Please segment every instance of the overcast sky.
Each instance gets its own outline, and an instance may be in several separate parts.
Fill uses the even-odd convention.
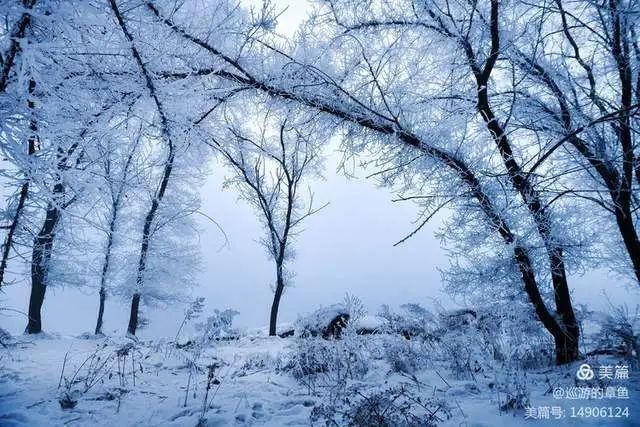
[[[341,301],[346,292],[360,297],[374,314],[381,304],[397,305],[407,302],[418,302],[428,305],[434,297],[449,305],[451,301],[440,292],[440,275],[437,269],[447,267],[446,256],[433,234],[442,219],[437,217],[417,235],[402,246],[393,248],[393,244],[411,230],[417,213],[416,207],[409,203],[392,203],[393,194],[376,186],[375,182],[363,178],[365,171],[356,171],[360,178],[348,179],[336,171],[338,155],[332,154],[326,162],[325,179],[311,182],[318,203],[329,202],[329,206],[309,220],[296,242],[297,257],[290,268],[296,273],[293,287],[287,290],[281,303],[280,320],[284,322],[293,321],[299,313],[309,312],[320,306]],[[203,220],[201,242],[203,264],[199,287],[192,293],[206,297],[207,310],[233,308],[241,312],[237,320],[241,326],[254,327],[266,326],[272,297],[273,267],[264,250],[256,241],[262,236],[262,230],[253,210],[232,191],[223,191],[221,186],[225,173],[219,165],[213,164],[213,171],[202,191],[203,213],[215,219],[223,228],[230,243],[221,249],[225,240],[215,225]],[[75,334],[93,330],[98,302],[97,289],[57,289],[49,287],[43,310],[44,330],[66,334]],[[602,293],[604,288],[615,303],[637,304],[639,300],[637,286],[629,290],[603,272],[596,272],[582,277],[572,277],[571,285],[580,288],[575,301],[600,309],[606,306]],[[178,305],[164,309],[145,309],[150,320],[149,329],[140,331],[139,335],[171,336],[179,324],[184,306]],[[128,318],[128,302],[108,299],[105,316],[105,333],[124,332]],[[26,311],[29,291],[28,280],[8,288],[4,296],[0,296],[0,306]],[[290,35],[308,8],[306,1],[294,0],[280,19],[279,30]],[[26,322],[22,315],[1,315],[0,326],[15,334],[23,331]],[[286,5],[288,0],[280,0],[277,4]]]

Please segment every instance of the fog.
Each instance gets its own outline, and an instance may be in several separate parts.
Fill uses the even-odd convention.
[[[413,301],[429,306],[434,299],[446,306],[464,305],[464,301],[454,301],[442,292],[439,269],[447,266],[446,253],[433,233],[445,217],[437,217],[406,243],[393,248],[394,243],[411,231],[418,214],[418,208],[410,202],[393,202],[394,194],[388,189],[379,187],[374,180],[365,178],[365,171],[356,169],[356,178],[348,178],[337,169],[339,156],[335,153],[328,156],[323,179],[316,179],[310,183],[318,203],[330,202],[328,206],[307,221],[305,229],[296,240],[296,258],[291,265],[295,275],[293,286],[287,289],[281,304],[280,323],[293,322],[298,315],[342,300],[346,293],[359,297],[373,314],[384,304],[397,305]],[[202,212],[216,221],[217,225],[200,215],[202,266],[199,275],[199,286],[192,290],[191,294],[206,297],[206,310],[232,308],[240,312],[236,322],[242,327],[266,327],[272,295],[274,268],[262,246],[258,242],[263,232],[254,211],[231,190],[222,190],[226,170],[214,162],[211,167],[212,173],[202,190]],[[48,289],[43,315],[47,331],[74,335],[93,330],[98,302],[98,288],[57,288],[53,283]],[[615,304],[626,303],[633,307],[639,300],[636,287],[627,286],[601,270],[584,276],[574,275],[570,283],[581,292],[575,292],[575,303],[602,310],[609,304],[603,293]],[[169,336],[179,327],[185,303],[175,303],[168,306],[144,307],[143,311],[150,321],[148,328],[140,330],[140,336]],[[105,333],[125,333],[130,303],[113,297],[107,300],[105,315]],[[29,282],[26,270],[19,281],[8,287],[2,298],[2,306],[25,312],[28,304]],[[0,314],[0,326],[14,333],[21,333],[26,323],[25,315],[15,312]]]
[[[295,278],[283,297],[279,317],[280,323],[294,321],[299,313],[310,312],[319,306],[339,302],[348,293],[359,297],[373,313],[383,304],[397,305],[408,302],[417,302],[428,305],[435,299],[447,306],[454,304],[464,305],[464,301],[453,301],[442,292],[439,269],[447,266],[447,256],[434,234],[446,214],[436,217],[414,237],[398,247],[392,245],[413,229],[419,208],[409,202],[393,203],[394,194],[388,189],[378,187],[373,179],[366,179],[367,171],[355,169],[356,178],[348,178],[338,170],[339,155],[330,150],[323,178],[311,182],[317,202],[330,204],[306,222],[305,229],[296,240],[296,258],[291,265]],[[254,211],[233,192],[222,189],[225,172],[217,162],[211,165],[212,173],[202,190],[201,228],[200,239],[202,262],[198,287],[192,290],[192,296],[205,296],[207,310],[230,308],[239,310],[238,324],[245,327],[263,327],[267,324],[275,269],[258,242],[263,232]],[[98,302],[97,286],[80,289],[58,288],[53,283],[48,289],[43,315],[46,331],[67,334],[77,334],[93,330]],[[626,303],[632,306],[640,301],[638,286],[627,286],[603,271],[595,271],[583,276],[574,274],[570,281],[574,289],[581,289],[575,295],[576,302],[597,309],[605,308],[608,303],[604,291],[614,304]],[[18,334],[24,327],[29,291],[28,271],[21,271],[14,259],[13,282],[0,297],[0,305],[13,310],[0,315],[0,326]],[[140,331],[141,336],[167,336],[176,331],[186,303],[175,303],[167,306],[142,308],[150,322],[148,328]],[[105,316],[105,333],[124,333],[128,319],[129,301],[108,298]],[[278,27],[283,34],[291,35],[308,9],[305,1],[281,1],[276,4],[284,10]],[[207,220],[205,216],[212,218],[217,224]]]

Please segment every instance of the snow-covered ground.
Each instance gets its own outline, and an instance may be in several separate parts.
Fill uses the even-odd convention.
[[[424,343],[386,334],[348,336],[341,340],[324,340],[319,337],[266,337],[262,332],[243,333],[240,339],[215,341],[200,350],[192,345],[178,347],[170,341],[136,341],[122,337],[20,336],[0,352],[0,426],[110,425],[114,426],[196,426],[200,420],[207,426],[246,425],[290,426],[346,424],[348,419],[363,419],[353,408],[364,408],[370,425],[383,425],[374,413],[381,408],[400,425],[405,418],[407,425],[491,426],[548,425],[640,425],[640,385],[638,372],[626,361],[609,357],[587,360],[593,365],[630,366],[630,380],[616,382],[628,388],[629,399],[564,400],[554,399],[552,390],[588,384],[575,379],[579,363],[567,366],[517,370],[474,368],[465,373],[463,365],[454,365],[430,353]],[[530,407],[562,407],[565,416],[559,420],[543,420],[527,417],[525,409],[506,409],[511,395],[518,403],[519,391],[528,397]],[[571,418],[571,408],[586,407],[628,407],[629,418]],[[327,359],[335,365],[322,367]]]

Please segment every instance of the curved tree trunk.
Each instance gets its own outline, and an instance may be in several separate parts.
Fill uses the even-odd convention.
[[[38,234],[35,238],[33,243],[31,267],[31,289],[28,313],[28,321],[26,332],[30,334],[39,333],[42,331],[42,326],[41,311],[46,291],[47,281],[47,276],[56,232],[56,228],[61,216],[61,209],[54,203],[50,203],[47,208],[44,222]],[[63,192],[65,187],[59,182],[54,188],[54,193],[59,194]]]
[[[139,313],[140,293],[133,293],[130,309],[130,316],[127,330],[129,334],[135,335],[138,325]]]
[[[559,331],[548,330],[553,336],[556,343],[556,359],[559,364],[573,361],[578,359],[579,329],[572,305],[562,248],[555,242],[550,227],[552,220],[549,213],[542,203],[540,196],[530,183],[519,165],[515,159],[514,154],[505,132],[502,128],[489,105],[485,80],[484,84],[478,83],[478,108],[498,148],[512,183],[514,187],[522,197],[536,224],[538,232],[544,244],[547,253],[557,312],[562,322],[562,326]]]
[[[509,177],[513,186],[521,196],[534,221],[547,253],[557,312],[562,322],[560,330],[549,330],[556,342],[557,363],[566,363],[578,359],[579,329],[572,305],[568,283],[562,247],[556,242],[551,230],[552,218],[546,207],[542,203],[540,195],[530,182],[516,159],[505,129],[500,124],[492,109],[489,101],[488,86],[491,73],[500,53],[499,4],[499,0],[491,0],[491,16],[490,21],[491,43],[491,51],[481,70],[476,57],[472,49],[468,47],[466,51],[467,58],[477,83],[477,109],[485,123],[488,130],[498,149]]]
[[[270,315],[269,332],[269,336],[275,336],[276,334],[277,319],[280,301],[283,293],[284,287],[284,281],[282,271],[282,266],[277,266],[277,273],[276,288],[274,294],[274,298],[272,303]]]

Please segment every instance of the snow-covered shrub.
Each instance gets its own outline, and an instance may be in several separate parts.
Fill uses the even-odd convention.
[[[382,331],[391,335],[401,336],[412,343],[403,346],[391,340],[383,355],[391,364],[394,370],[408,372],[422,365],[428,356],[432,355],[436,358],[447,363],[458,378],[474,379],[477,374],[488,372],[497,365],[504,365],[527,369],[550,365],[553,361],[553,344],[549,337],[545,335],[539,323],[523,318],[521,313],[501,312],[494,309],[472,309],[468,308],[449,310],[437,305],[435,313],[417,304],[404,304],[399,312],[394,312],[387,306],[383,306],[379,317],[383,319]]]
[[[364,338],[353,333],[348,333],[340,340],[327,340],[317,337],[297,338],[296,347],[289,361],[283,369],[289,372],[300,382],[308,387],[309,392],[315,392],[318,387],[325,388],[344,387],[348,380],[360,379],[369,371],[370,354],[366,347],[366,342]]]
[[[416,388],[406,384],[366,394],[355,385],[327,403],[317,406],[312,410],[310,418],[313,425],[340,426],[345,425],[357,427],[388,427],[433,426],[451,417],[451,413],[445,401],[437,398],[421,396]]]
[[[222,383],[216,374],[216,370],[221,366],[216,362],[206,365],[207,376],[205,390],[203,398],[202,406],[199,419],[195,427],[205,427],[208,425],[206,417],[207,412],[210,406],[210,401],[209,396],[211,391],[214,386],[218,386]]]
[[[509,353],[506,353],[506,349],[502,350],[508,355],[508,360],[511,365],[517,367],[524,369],[534,369],[552,365],[554,361],[553,343],[550,338],[540,337],[529,337],[529,339],[525,339],[512,342],[509,348]]]
[[[522,411],[530,405],[530,393],[527,384],[527,376],[525,372],[514,370],[508,370],[501,373],[494,386],[497,390],[499,398],[499,408],[501,412]]]
[[[213,315],[209,316],[204,322],[195,324],[196,330],[201,333],[199,340],[202,345],[208,344],[216,340],[237,337],[239,334],[237,330],[233,327],[233,318],[239,314],[239,312],[231,309],[227,309],[222,311],[215,309]]]
[[[401,312],[393,312],[388,305],[383,305],[381,311],[378,316],[384,320],[381,328],[384,332],[401,335],[408,339],[415,337],[421,337],[425,339],[434,339],[433,332],[437,326],[437,319],[430,311],[418,304],[405,304],[401,305]]]
[[[250,353],[243,361],[239,368],[233,372],[232,376],[240,376],[240,377],[252,374],[257,372],[269,370],[277,372],[283,368],[283,361],[279,354],[275,356],[267,352]]]
[[[534,321],[525,314],[512,311],[503,312],[487,309],[477,310],[477,316],[472,325],[479,331],[492,354],[492,360],[520,369],[532,369],[550,365],[554,363],[554,345],[551,337],[544,330],[539,322]]]
[[[174,341],[178,344],[177,342],[181,332],[186,324],[189,322],[199,318],[202,313],[204,308],[205,297],[198,297],[193,300],[185,310],[183,319],[176,333]]]
[[[349,314],[352,324],[356,324],[360,321],[367,315],[367,311],[365,306],[361,300],[355,295],[346,294],[343,301],[346,311]]]
[[[436,334],[439,342],[440,356],[451,363],[451,368],[459,377],[474,378],[477,373],[486,372],[498,366],[507,366],[522,369],[538,368],[553,363],[553,343],[550,337],[545,334],[540,324],[511,313],[502,313],[496,310],[482,309],[474,310],[465,309],[441,312],[439,316],[439,325]]]
[[[308,315],[300,316],[294,325],[295,335],[299,337],[312,337],[321,336],[325,338],[339,338],[343,330],[350,325],[357,325],[360,320],[366,315],[366,310],[360,299],[354,296],[347,294],[342,302],[325,307],[321,307]]]
[[[62,363],[58,388],[60,392],[58,401],[62,409],[71,409],[76,406],[80,398],[88,393],[98,385],[105,388],[95,400],[113,400],[128,392],[129,378],[135,387],[137,370],[142,371],[142,367],[138,361],[142,359],[142,354],[133,342],[128,342],[114,349],[105,343],[97,345],[95,351],[89,354],[73,369],[68,366],[70,358],[67,352]],[[106,381],[118,379],[117,386]]]
[[[482,335],[470,328],[467,332],[459,331],[453,331],[442,337],[438,346],[440,355],[447,364],[456,378],[461,379],[470,379],[477,380],[476,376],[485,372],[491,365],[491,354]]]
[[[384,338],[382,342],[383,346],[383,357],[389,364],[392,371],[413,374],[419,369],[427,366],[429,347],[422,341],[418,339],[408,340],[399,335],[391,335]]]
[[[609,313],[598,313],[596,317],[600,325],[597,342],[597,352],[604,353],[615,353],[626,357],[635,358],[640,364],[640,306],[636,306],[633,312],[626,306],[612,306]]]
[[[206,369],[213,364],[218,365],[217,361],[208,360],[202,361],[203,352],[214,342],[223,339],[234,338],[238,336],[238,332],[233,326],[233,318],[240,313],[231,309],[227,309],[222,311],[215,309],[213,315],[209,316],[204,322],[195,324],[195,329],[199,332],[199,336],[183,345],[177,347],[183,351],[183,355],[188,374],[185,396],[183,405],[187,407],[189,392],[193,376],[198,373],[205,372]]]

